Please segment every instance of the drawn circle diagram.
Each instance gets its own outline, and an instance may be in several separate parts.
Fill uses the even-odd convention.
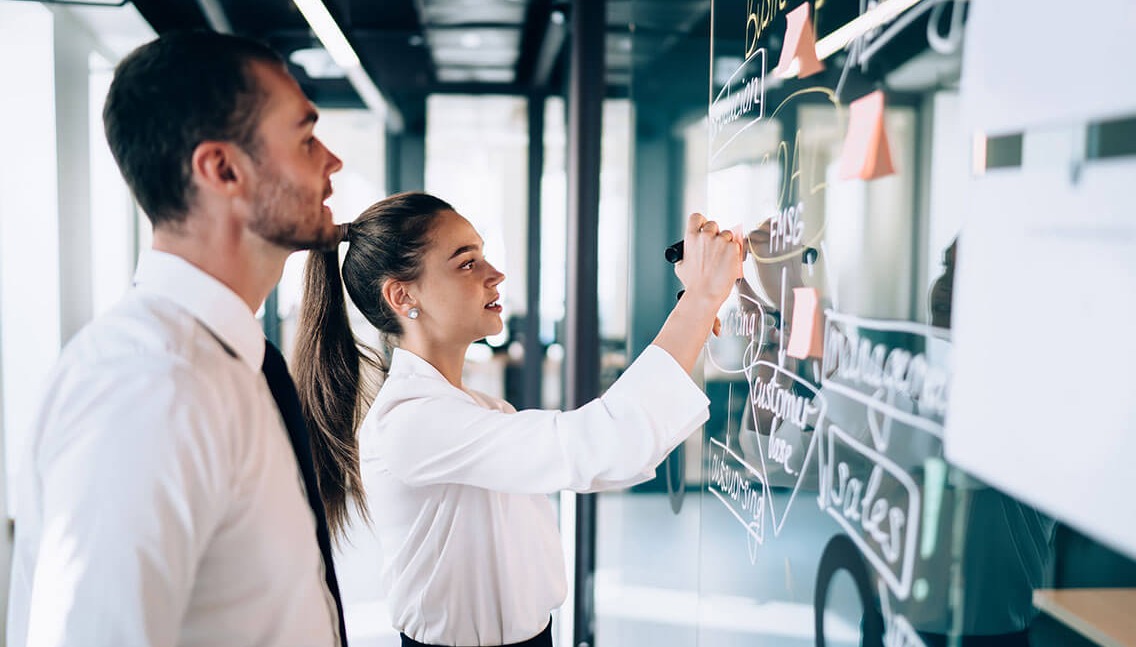
[[[883,617],[875,610],[875,599],[872,593],[870,572],[856,545],[846,535],[836,535],[830,541],[824,551],[818,567],[814,598],[814,624],[816,647],[826,647],[825,623],[828,592],[834,578],[838,572],[845,571],[851,576],[855,584],[863,612],[861,625],[862,635],[861,645],[865,647],[883,647],[884,627]]]

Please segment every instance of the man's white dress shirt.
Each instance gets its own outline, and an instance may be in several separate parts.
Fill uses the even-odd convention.
[[[331,646],[337,644],[337,614],[325,584],[315,525],[285,428],[261,371],[265,340],[248,306],[230,289],[177,256],[150,251],[142,259],[134,288],[115,308],[83,329],[64,350],[51,376],[20,473],[7,643],[10,647],[72,645],[154,646],[181,645]]]
[[[360,443],[363,478],[370,510],[384,549],[383,583],[395,628],[422,643],[440,645],[499,645],[520,642],[538,634],[549,621],[550,612],[563,602],[567,585],[557,521],[548,494],[563,490],[585,492],[630,485],[648,479],[666,454],[708,418],[708,399],[666,351],[650,345],[603,396],[572,412],[529,410],[519,412],[502,400],[451,386],[433,366],[410,352],[395,349],[389,374],[361,427]]]

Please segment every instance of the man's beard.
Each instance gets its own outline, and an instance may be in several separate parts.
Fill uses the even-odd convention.
[[[341,239],[340,229],[334,226],[324,227],[322,196],[312,191],[305,190],[286,180],[266,165],[261,165],[263,181],[257,191],[253,216],[250,222],[250,229],[268,242],[290,250],[309,250],[326,251],[335,249]],[[311,214],[303,213],[308,209],[314,210]]]

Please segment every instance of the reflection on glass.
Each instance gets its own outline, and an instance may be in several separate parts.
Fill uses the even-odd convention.
[[[674,81],[672,93],[659,87],[659,58],[635,68],[631,101],[653,126],[664,109],[684,145],[669,175],[640,180],[683,186],[674,199],[686,211],[704,211],[745,234],[749,255],[736,294],[719,312],[724,334],[708,341],[704,359],[711,415],[700,447],[687,446],[679,479],[698,500],[673,513],[662,485],[600,500],[610,527],[599,526],[602,576],[597,579],[598,642],[625,645],[946,645],[1023,644],[1035,612],[1030,602],[1033,589],[1044,585],[1052,562],[1053,521],[953,468],[943,458],[943,428],[950,395],[952,340],[949,324],[953,251],[943,255],[962,222],[958,193],[972,169],[970,143],[956,117],[962,17],[953,3],[921,3],[885,16],[860,2],[820,2],[788,7],[768,2],[714,3],[713,12],[674,47],[689,56],[700,50],[710,72],[700,94]],[[821,67],[782,51],[783,43],[808,44],[810,33],[787,34],[806,7]],[[657,16],[646,1],[635,3],[635,16],[650,25]],[[877,92],[870,110],[850,110],[851,103]],[[638,129],[636,146],[656,134]]]

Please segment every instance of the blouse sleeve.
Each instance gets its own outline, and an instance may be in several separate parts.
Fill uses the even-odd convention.
[[[708,399],[667,352],[651,345],[602,396],[571,412],[532,410],[508,413],[484,408],[458,390],[440,380],[412,376],[385,384],[368,421],[376,427],[363,447],[363,459],[380,458],[396,478],[411,486],[455,483],[512,493],[549,493],[561,490],[588,491],[639,480],[660,463],[667,453],[708,418]]]

